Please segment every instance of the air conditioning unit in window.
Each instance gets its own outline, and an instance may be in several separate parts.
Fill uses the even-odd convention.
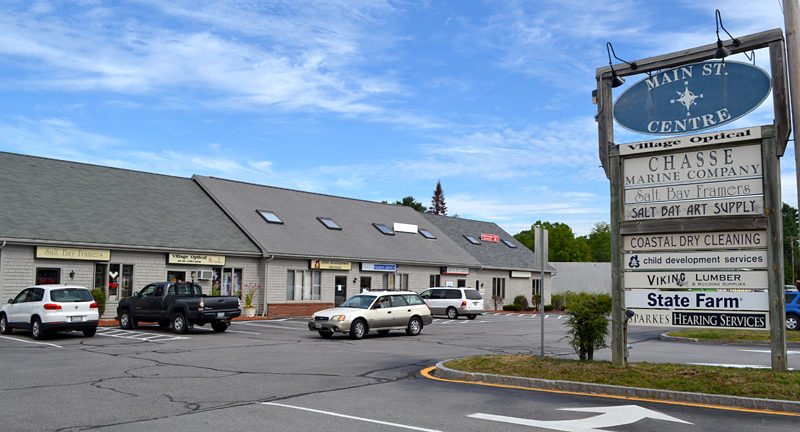
[[[198,279],[201,280],[211,280],[213,277],[213,271],[211,270],[200,270],[199,273]]]

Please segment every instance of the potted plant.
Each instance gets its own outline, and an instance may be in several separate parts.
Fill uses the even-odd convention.
[[[260,286],[260,285],[254,283],[252,284],[246,284],[245,287],[244,297],[245,305],[242,312],[242,317],[254,317],[256,313],[256,309],[252,303],[254,295],[256,291]]]

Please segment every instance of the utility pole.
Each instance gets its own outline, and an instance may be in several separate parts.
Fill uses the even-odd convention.
[[[789,89],[791,108],[792,125],[795,138],[794,144],[797,185],[800,186],[800,148],[796,138],[797,134],[800,129],[800,116],[797,115],[800,110],[800,33],[800,0],[783,0],[785,27],[788,70],[790,89]],[[798,204],[800,206],[800,187],[797,188]],[[793,284],[797,281],[793,279]]]

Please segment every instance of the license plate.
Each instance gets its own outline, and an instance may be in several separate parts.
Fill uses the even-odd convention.
[[[83,320],[83,317],[81,316],[71,316],[69,318],[71,322],[79,322]]]
[[[314,326],[315,329],[321,329],[322,327],[322,325],[318,323],[315,323]]]
[[[225,313],[223,312],[218,312],[217,314],[217,318],[223,318],[225,317]]]

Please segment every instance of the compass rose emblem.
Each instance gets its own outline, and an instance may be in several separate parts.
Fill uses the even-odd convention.
[[[677,91],[679,98],[670,100],[670,103],[674,103],[677,102],[683,105],[687,110],[687,116],[691,116],[690,110],[691,106],[696,104],[696,99],[703,98],[703,94],[696,95],[688,89],[688,81],[684,81],[685,89],[683,92]]]

